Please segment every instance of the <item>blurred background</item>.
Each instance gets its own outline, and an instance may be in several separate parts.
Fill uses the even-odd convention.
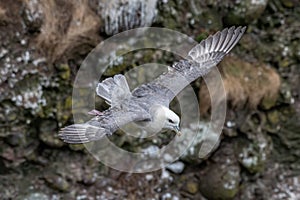
[[[300,2],[296,0],[185,0],[47,0],[16,0],[12,1],[0,0],[0,195],[0,199],[79,199],[160,199],[167,200],[190,199],[300,199],[300,182],[300,60]],[[102,41],[117,33],[134,28],[148,26],[163,27],[178,31],[192,37],[198,42],[219,30],[233,25],[247,25],[247,31],[240,42],[218,67],[222,74],[226,91],[228,107],[226,121],[219,147],[204,159],[198,159],[198,151],[202,141],[196,141],[189,151],[167,169],[141,174],[124,173],[108,168],[93,158],[82,145],[66,145],[56,137],[60,128],[72,123],[72,85],[80,65],[91,50]],[[152,50],[147,50],[126,55],[115,63],[104,73],[104,77],[126,72],[136,66],[151,62],[170,64],[179,58],[167,52]],[[121,132],[111,139],[119,146],[135,152],[142,147],[161,147],[169,142],[173,134],[164,134],[155,140],[136,141],[124,138]],[[198,97],[201,114],[209,119],[210,107],[210,98],[205,85],[200,78],[192,85]],[[108,108],[100,98],[96,105],[99,110]]]

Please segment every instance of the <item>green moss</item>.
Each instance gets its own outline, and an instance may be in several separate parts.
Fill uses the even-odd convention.
[[[204,32],[200,33],[200,34],[196,36],[196,41],[199,42],[200,42],[204,39],[208,37],[208,34]]]
[[[290,59],[288,58],[284,59],[283,59],[279,61],[279,65],[281,68],[285,68],[290,66],[292,64]]]
[[[260,104],[260,107],[263,109],[267,110],[275,106],[277,100],[277,96],[271,97],[265,96]]]
[[[82,144],[69,144],[70,149],[72,149],[74,151],[81,151],[85,149],[85,146]]]
[[[63,124],[65,124],[70,117],[72,108],[72,98],[73,97],[69,96],[65,98],[65,100],[62,99],[61,101],[57,102],[56,107],[57,112],[56,114],[58,121],[59,121]]]
[[[293,8],[295,6],[296,2],[297,1],[291,0],[281,0],[281,4],[282,3],[284,7],[289,8]]]
[[[267,113],[267,118],[270,123],[274,125],[274,124],[278,124],[280,122],[280,118],[279,117],[280,113],[276,110],[272,111],[271,111]]]
[[[70,70],[66,70],[68,71],[60,72],[59,75],[63,80],[67,80],[70,79]]]
[[[245,169],[252,174],[261,172],[264,170],[266,159],[266,155],[268,154],[265,148],[263,148],[259,147],[264,145],[262,144],[257,141],[239,140],[238,144],[237,142],[236,144],[235,151],[238,158],[238,160]]]
[[[191,193],[192,194],[196,194],[198,192],[199,188],[198,187],[198,183],[197,183],[193,181],[189,181],[188,183],[187,181],[186,188],[187,192]]]
[[[69,65],[67,64],[62,64],[57,67],[59,71],[59,77],[64,80],[69,80],[70,78],[70,74],[71,74]]]
[[[66,98],[64,104],[64,108],[66,109],[70,109],[72,106],[72,99],[70,96]]]
[[[108,67],[104,73],[102,74],[105,76],[112,76],[116,74],[118,74],[125,70],[126,70],[127,66],[128,68],[127,64],[123,64],[119,65],[116,65]]]

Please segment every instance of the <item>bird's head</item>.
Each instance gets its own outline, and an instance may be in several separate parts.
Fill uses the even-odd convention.
[[[173,130],[178,134],[180,135],[180,128],[179,123],[180,125],[180,119],[177,114],[173,112],[173,111],[166,107],[163,107],[164,112],[165,116],[164,121],[164,127],[162,127],[168,129]]]

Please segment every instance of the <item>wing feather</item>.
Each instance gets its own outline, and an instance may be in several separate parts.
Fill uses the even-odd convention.
[[[212,37],[212,43],[210,51],[214,50],[215,48],[216,50],[216,45],[217,45],[220,39],[220,34],[222,33],[218,32],[215,34],[215,37],[210,36]]]
[[[220,49],[225,40],[226,36],[227,31],[228,33],[228,28],[225,28],[221,33],[220,31],[219,37],[220,37],[217,47],[213,50],[217,51],[220,51]]]
[[[233,35],[234,27],[230,27],[232,28],[229,28],[227,32],[225,33],[225,37],[224,41],[221,46],[219,51],[226,52],[226,47],[229,43]]]
[[[232,38],[231,42],[228,46],[227,52],[230,52],[239,41],[243,35],[244,34],[240,34],[240,33],[244,33],[246,29],[246,27],[239,27],[234,31],[235,37]]]
[[[171,100],[183,89],[189,84],[196,79],[201,76],[205,75],[216,65],[224,58],[237,43],[240,40],[246,29],[246,27],[231,27],[230,29],[226,28],[220,32],[217,33],[200,42],[200,43],[190,50],[187,60],[182,60],[173,64],[168,72],[163,74],[153,81],[147,84],[146,83],[147,87],[143,86],[138,88],[133,91],[133,95],[142,94],[147,97],[151,97],[151,101],[157,101],[158,103],[162,103],[166,106],[168,106]]]
[[[101,114],[87,122],[82,124],[74,124],[61,129],[58,136],[66,143],[76,144],[85,143],[101,139],[104,136],[113,134],[117,129],[126,124],[134,121],[138,121],[151,119],[151,116],[144,110],[137,105],[133,105],[132,108],[126,107],[129,109],[123,109],[116,107],[111,108],[105,111]]]

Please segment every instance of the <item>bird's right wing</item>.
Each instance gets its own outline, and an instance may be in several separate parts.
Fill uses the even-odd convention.
[[[168,106],[170,102],[175,96],[189,84],[197,78],[205,75],[224,58],[225,55],[229,53],[232,48],[236,45],[241,38],[245,31],[247,27],[230,27],[232,28],[227,28],[222,31],[215,34],[202,41],[197,45],[193,48],[192,48],[188,54],[188,58],[175,63],[169,67],[169,71],[161,75],[155,80],[136,89],[132,92],[134,96],[140,97],[145,96],[151,97],[153,101],[156,101],[161,104]]]
[[[139,105],[131,105],[130,108],[126,109],[118,107],[114,107],[107,110],[98,115],[89,121],[85,123],[81,124],[74,124],[61,129],[59,132],[59,136],[64,142],[76,144],[85,143],[101,139],[104,136],[113,134],[117,129],[126,124],[134,121],[151,120],[151,117],[149,113],[139,107]]]

